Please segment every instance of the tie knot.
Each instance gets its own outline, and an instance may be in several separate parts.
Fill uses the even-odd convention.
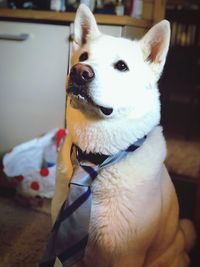
[[[91,185],[93,181],[97,176],[100,170],[99,165],[95,165],[89,162],[85,162],[83,163],[78,164],[80,165],[75,166],[74,170],[70,184],[73,184],[79,186],[85,186],[87,187]]]

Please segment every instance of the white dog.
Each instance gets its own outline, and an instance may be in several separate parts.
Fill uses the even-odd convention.
[[[135,151],[130,153],[119,162],[102,170],[92,184],[92,206],[89,230],[89,239],[84,257],[73,266],[80,267],[182,267],[189,266],[189,259],[187,253],[193,245],[195,238],[195,233],[191,222],[186,220],[179,220],[179,211],[177,199],[174,188],[164,164],[166,153],[165,141],[162,132],[162,128],[158,126],[160,119],[160,104],[157,83],[163,69],[169,45],[170,35],[170,27],[167,21],[162,21],[149,30],[142,39],[133,41],[122,38],[111,37],[100,33],[93,15],[86,6],[81,5],[76,13],[75,24],[74,51],[72,59],[72,67],[68,81],[67,126],[69,133],[64,143],[59,156],[57,172],[57,184],[52,206],[52,212],[54,221],[63,202],[67,198],[69,181],[72,175],[73,169],[70,158],[70,151],[72,143],[76,144],[83,152],[110,155],[126,149],[130,145],[142,137],[147,136],[142,146]]]

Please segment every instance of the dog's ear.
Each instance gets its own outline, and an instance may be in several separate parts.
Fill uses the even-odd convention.
[[[157,75],[160,75],[163,69],[169,47],[170,39],[170,25],[168,21],[164,20],[159,23],[153,26],[144,36],[141,40],[141,45],[142,49],[145,59],[150,65]]]
[[[87,43],[88,40],[96,37],[101,34],[100,33],[94,16],[90,10],[86,5],[82,4],[81,4],[77,10],[74,25],[74,40],[75,44],[79,46],[79,47]]]

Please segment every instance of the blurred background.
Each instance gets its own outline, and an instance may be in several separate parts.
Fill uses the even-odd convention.
[[[99,24],[101,31],[118,37],[139,38],[154,24],[164,18],[168,19],[171,24],[171,43],[165,67],[159,83],[161,102],[161,121],[167,141],[168,153],[166,164],[176,188],[180,205],[180,216],[192,219],[198,232],[200,228],[200,0],[146,0],[80,1],[34,0],[30,1],[20,0],[0,0],[0,160],[1,164],[0,171],[0,266],[5,267],[36,266],[42,255],[51,226],[50,211],[51,197],[48,193],[54,184],[53,169],[55,165],[57,153],[57,145],[66,134],[61,129],[65,128],[65,108],[66,104],[65,85],[66,75],[70,67],[71,45],[73,38],[73,27],[74,13],[80,3],[86,3],[94,13]],[[5,174],[2,160],[15,146],[41,136],[55,128],[49,142],[41,153],[41,167],[36,171],[31,169],[29,175],[18,172],[10,178]],[[200,267],[200,247],[199,240],[191,255],[191,267]],[[16,170],[27,155],[22,153],[15,160],[14,170]],[[31,151],[32,155],[37,155],[35,151]]]

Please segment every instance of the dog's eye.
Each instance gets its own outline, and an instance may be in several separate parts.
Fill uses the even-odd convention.
[[[88,54],[89,53],[85,52],[81,54],[79,58],[79,60],[80,62],[85,61],[88,59]]]
[[[117,61],[114,65],[114,68],[120,71],[128,71],[129,69],[127,65],[123,60],[121,60]]]

